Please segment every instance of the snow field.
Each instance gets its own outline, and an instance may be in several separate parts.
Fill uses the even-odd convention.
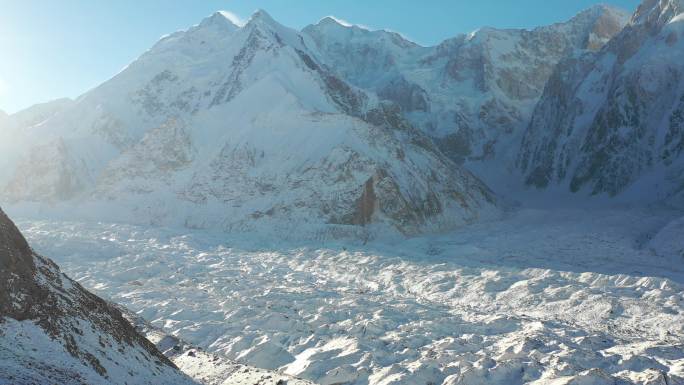
[[[180,338],[238,361],[327,384],[345,383],[366,384],[543,384],[682,383],[684,376],[684,263],[677,254],[661,251],[676,243],[677,214],[667,210],[559,210],[553,212],[527,209],[513,214],[503,221],[475,225],[454,233],[413,239],[393,244],[372,243],[361,249],[349,244],[294,244],[272,247],[264,243],[205,232],[108,224],[19,220],[18,224],[37,251],[52,256],[65,272],[96,293],[120,303]]]

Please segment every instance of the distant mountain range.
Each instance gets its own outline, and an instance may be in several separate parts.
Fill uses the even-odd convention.
[[[329,17],[300,31],[283,27],[263,11],[256,12],[244,26],[236,26],[220,11],[190,29],[167,36],[116,76],[76,100],[53,101],[1,119],[0,196],[13,206],[104,219],[240,231],[271,229],[289,236],[299,233],[322,238],[346,236],[370,237],[385,230],[406,235],[443,230],[496,216],[506,204],[508,191],[499,187],[502,178],[529,190],[572,191],[579,197],[594,195],[616,196],[641,202],[683,203],[682,114],[684,107],[682,1],[648,0],[630,17],[617,8],[594,6],[566,22],[529,30],[484,29],[448,40],[434,47],[421,47],[398,34],[344,25]]]

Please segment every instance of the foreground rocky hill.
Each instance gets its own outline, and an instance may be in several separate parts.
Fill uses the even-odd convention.
[[[59,268],[50,260],[34,253],[11,221],[0,210],[0,383],[17,384],[42,384],[49,383],[72,384],[149,384],[162,382],[168,384],[194,384],[192,380],[177,369],[175,365],[134,329],[118,310],[103,300],[90,293],[60,272]]]

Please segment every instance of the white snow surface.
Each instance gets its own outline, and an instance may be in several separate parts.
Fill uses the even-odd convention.
[[[137,330],[152,342],[185,373],[203,385],[230,385],[239,384],[250,385],[254,384],[265,385],[311,385],[311,382],[293,377],[279,372],[247,366],[228,359],[222,355],[205,351],[201,348],[192,345],[172,335],[157,327],[150,325],[147,321],[132,313],[127,309],[123,309],[125,316],[135,325]]]
[[[109,348],[106,353],[102,352],[102,356],[109,356],[108,360],[101,361],[107,370],[106,378],[99,375],[80,360],[72,356],[62,344],[58,342],[32,320],[19,321],[8,318],[3,321],[0,330],[0,380],[1,385],[32,384],[76,384],[103,385],[128,383],[133,384],[154,384],[162,381],[166,384],[191,385],[196,383],[171,367],[156,366],[147,361],[141,349],[120,345]],[[79,339],[79,346],[86,346],[94,351],[96,346],[105,342],[113,342],[112,338],[85,327]],[[11,377],[4,377],[9,372]]]
[[[376,241],[363,247],[342,243],[276,243],[260,237],[234,239],[230,235],[184,229],[142,227],[120,224],[21,220],[17,223],[36,250],[54,258],[66,273],[97,294],[122,304],[167,332],[204,349],[250,365],[275,370],[323,384],[650,384],[684,384],[684,258],[671,250],[681,237],[682,214],[666,208],[623,208],[612,209],[520,210],[503,220],[469,226],[457,232],[384,244]]]

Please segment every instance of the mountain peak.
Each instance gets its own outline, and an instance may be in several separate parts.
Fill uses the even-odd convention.
[[[245,30],[250,31],[255,29],[264,32],[264,36],[270,36],[276,39],[280,45],[285,44],[289,45],[298,49],[304,49],[298,32],[281,24],[272,18],[265,10],[259,9],[253,14],[245,25]]]
[[[202,20],[199,27],[208,27],[219,28],[228,30],[232,31],[237,29],[241,27],[243,23],[238,17],[231,13],[227,11],[218,11]]]
[[[279,25],[270,15],[269,13],[262,9],[258,9],[257,11],[253,13],[248,22],[248,24],[253,23],[262,23],[270,25]]]
[[[599,3],[588,8],[583,12],[590,12],[602,14],[608,12],[622,14],[627,14],[627,11],[622,8],[609,4],[603,3]]]
[[[330,15],[331,16],[326,16],[319,20],[319,22],[315,25],[322,26],[329,26],[336,27],[349,28],[354,27],[354,25],[344,20],[338,18],[334,16]]]
[[[239,17],[233,13],[223,10],[219,10],[221,11],[217,11],[214,15],[219,15],[223,17],[233,24],[234,25],[240,27],[244,25],[244,21]]]
[[[600,49],[606,44],[626,26],[629,21],[630,16],[626,11],[620,8],[605,4],[597,4],[582,11],[567,21],[546,27],[539,27],[543,30],[550,30],[563,33],[569,36],[573,36],[578,39],[578,43],[581,48],[596,51]]]

